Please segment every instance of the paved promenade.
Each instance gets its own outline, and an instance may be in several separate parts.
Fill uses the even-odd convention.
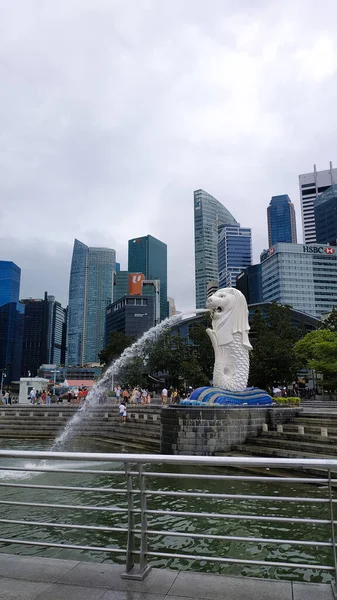
[[[36,557],[22,557],[0,553],[0,600],[7,600],[196,600],[333,600],[331,586],[245,578],[239,578],[160,569],[153,569],[143,582],[121,579],[122,566],[83,562]]]

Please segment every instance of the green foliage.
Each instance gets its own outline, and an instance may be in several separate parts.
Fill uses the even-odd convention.
[[[179,387],[184,381],[188,385],[196,386],[207,384],[208,381],[199,362],[194,348],[185,341],[179,334],[171,335],[169,331],[158,338],[151,348],[149,354],[149,362],[152,372],[159,372],[167,374],[167,382],[174,387]]]
[[[329,315],[326,319],[322,321],[319,327],[320,330],[327,330],[335,332],[337,332],[337,309],[333,308]]]
[[[323,379],[322,383],[324,388],[330,392],[337,391],[337,331],[322,329],[308,333],[302,340],[296,343],[294,350],[297,358],[301,365],[315,370],[323,375]]]
[[[110,338],[110,341],[107,347],[101,351],[99,355],[100,363],[103,364],[108,365],[122,354],[122,352],[134,342],[136,338],[133,336],[128,336],[121,332],[113,331]]]
[[[115,382],[125,386],[129,386],[134,387],[139,385],[143,387],[147,387],[147,382],[146,371],[147,371],[145,359],[141,356],[137,356],[128,360],[125,366],[119,370],[118,375]]]
[[[253,348],[250,357],[250,384],[265,389],[271,389],[275,383],[287,383],[293,380],[296,376],[298,369],[298,363],[294,351],[294,344],[303,334],[303,330],[292,328],[290,307],[279,305],[273,302],[267,311],[266,317],[264,317],[261,311],[257,310],[253,317],[251,328],[251,341]]]
[[[298,397],[274,397],[272,398],[273,402],[274,402],[279,405],[300,405],[301,399]]]
[[[211,319],[210,315],[207,315],[205,324],[197,323],[191,326],[189,333],[189,337],[193,344],[193,352],[203,374],[204,383],[199,384],[201,385],[209,385],[209,381],[212,379],[214,362],[214,353],[211,341],[206,331],[206,327],[211,327]]]

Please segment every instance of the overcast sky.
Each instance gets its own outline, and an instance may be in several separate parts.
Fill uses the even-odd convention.
[[[122,269],[127,269],[127,239],[149,233],[168,243],[168,289],[180,310],[195,306],[194,289],[193,189],[203,188],[220,200],[243,226],[252,226],[255,261],[267,243],[266,208],[272,195],[288,193],[296,207],[298,232],[302,238],[297,174],[311,171],[314,162],[318,169],[328,169],[330,159],[337,165],[337,4],[335,0],[178,0],[0,0],[0,260],[14,260],[22,269],[21,296],[41,297],[46,289],[66,305],[72,247],[75,236],[86,244],[114,247]]]

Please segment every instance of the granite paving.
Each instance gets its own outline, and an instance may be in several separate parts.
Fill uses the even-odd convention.
[[[143,581],[124,579],[120,578],[123,571],[122,566],[103,563],[94,563],[39,557],[41,556],[27,557],[0,553],[0,600],[334,600],[331,584],[315,584],[241,577],[235,577],[153,568]]]

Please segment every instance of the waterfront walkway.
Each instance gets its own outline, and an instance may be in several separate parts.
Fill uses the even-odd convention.
[[[160,569],[153,569],[144,581],[121,580],[122,566],[97,563],[92,563],[40,557],[24,557],[0,553],[0,600],[212,600],[334,600],[330,585],[231,577]]]

